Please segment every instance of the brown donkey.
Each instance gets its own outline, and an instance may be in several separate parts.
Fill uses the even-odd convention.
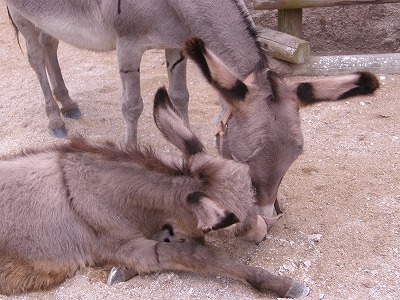
[[[207,155],[201,142],[184,124],[173,108],[165,89],[159,89],[155,97],[154,116],[157,125],[164,136],[184,153],[184,158],[162,156],[147,148],[122,150],[110,143],[99,146],[92,145],[79,138],[73,138],[69,143],[40,151],[26,151],[22,155],[0,159],[0,293],[8,295],[49,288],[62,282],[82,267],[95,264],[115,265],[127,268],[136,274],[164,270],[183,270],[208,274],[217,274],[234,278],[247,282],[262,292],[272,291],[283,297],[298,297],[308,293],[308,289],[289,278],[274,275],[260,268],[243,265],[216,254],[205,247],[188,239],[184,242],[175,237],[175,229],[190,237],[200,236],[205,233],[227,227],[240,231],[240,221],[245,221],[249,215],[254,215],[254,194],[247,166],[233,161]],[[159,234],[163,230],[168,232],[168,237]]]

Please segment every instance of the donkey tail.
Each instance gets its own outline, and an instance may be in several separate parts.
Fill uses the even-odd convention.
[[[22,52],[22,48],[20,43],[19,34],[19,30],[14,21],[12,17],[9,9],[7,5],[7,10],[8,16],[10,20],[14,30],[17,40],[19,47],[21,50]]]
[[[307,105],[322,101],[330,101],[346,99],[350,97],[373,94],[379,87],[379,81],[375,75],[369,72],[357,72],[352,74],[340,76],[333,76],[324,78],[311,82],[306,82],[295,85],[295,91],[298,98],[302,105]]]

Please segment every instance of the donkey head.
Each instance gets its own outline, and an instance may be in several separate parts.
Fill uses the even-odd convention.
[[[198,220],[198,229],[200,229],[203,233],[224,228],[238,222],[246,219],[250,212],[254,212],[253,205],[255,201],[248,166],[244,164],[218,157],[212,157],[205,152],[203,144],[199,140],[188,127],[186,127],[184,121],[179,117],[172,104],[165,88],[160,88],[155,95],[154,108],[154,118],[157,126],[165,138],[181,150],[185,157],[184,161],[186,174],[190,179],[182,190],[182,192],[186,198],[186,204]]]
[[[372,93],[379,85],[374,75],[367,73],[360,73],[328,79],[320,80],[319,84],[304,83],[294,87],[290,87],[275,73],[268,66],[267,59],[261,59],[247,78],[241,79],[204,45],[203,41],[195,37],[187,41],[184,49],[186,54],[197,64],[208,81],[218,92],[228,109],[222,120],[222,131],[217,139],[220,155],[249,165],[252,182],[255,189],[258,209],[260,214],[267,219],[272,216],[279,186],[282,179],[288,169],[302,151],[303,143],[299,113],[299,109],[302,103],[309,103],[326,100],[343,99],[350,96]]]

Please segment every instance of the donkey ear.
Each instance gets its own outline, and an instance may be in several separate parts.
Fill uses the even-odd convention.
[[[193,38],[186,41],[184,49],[186,55],[192,59],[199,67],[205,77],[213,87],[217,89],[223,97],[229,104],[234,106],[236,101],[244,101],[246,96],[249,91],[247,85],[238,78],[219,58],[206,48],[204,42],[198,38]]]
[[[333,101],[346,99],[350,97],[373,94],[379,87],[379,81],[375,75],[369,72],[357,72],[352,74],[337,76],[331,76],[319,79],[312,82],[303,82],[294,86],[297,97],[302,106],[322,101]]]
[[[236,223],[240,222],[237,216],[233,213],[222,209],[216,205],[216,203],[207,197],[204,193],[198,191],[188,195],[187,201],[192,211],[196,216],[198,220],[198,228],[204,233],[210,232],[212,230],[218,230],[229,226]]]
[[[156,125],[164,137],[170,142],[180,149],[184,153],[189,156],[200,152],[204,152],[204,146],[185,124],[174,108],[167,91],[165,87],[163,87],[158,89],[155,95],[154,102],[153,115]]]

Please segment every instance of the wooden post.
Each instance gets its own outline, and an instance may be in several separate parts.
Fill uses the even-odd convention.
[[[280,31],[296,37],[301,38],[302,34],[302,10],[301,8],[299,9],[288,9],[278,10],[278,30]]]

